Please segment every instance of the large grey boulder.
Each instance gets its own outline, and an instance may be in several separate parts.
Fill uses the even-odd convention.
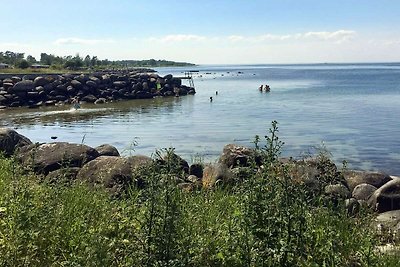
[[[80,167],[99,156],[99,154],[95,149],[83,144],[75,144],[63,142],[55,142],[46,144],[32,145],[21,148],[17,155],[24,166],[32,168],[36,172],[45,174],[63,167]]]
[[[77,176],[78,180],[86,182],[90,185],[95,187],[97,186],[105,188],[109,192],[113,195],[117,196],[124,192],[128,187],[132,180],[132,173],[131,164],[127,158],[110,156],[101,156],[84,165],[79,172]]]
[[[32,142],[26,137],[16,132],[15,130],[7,128],[0,128],[0,152],[2,152],[6,155],[8,156],[13,154],[17,148],[19,148],[32,144]]]
[[[220,157],[218,162],[224,165],[229,168],[232,168],[240,166],[244,167],[245,166],[249,166],[251,159],[251,158],[254,154],[253,150],[247,147],[235,145],[236,144],[229,144],[224,146],[222,154]]]
[[[14,93],[24,92],[33,91],[35,88],[34,82],[31,80],[25,80],[18,82],[13,86],[12,91]]]
[[[378,172],[374,172],[356,171],[350,170],[344,172],[343,175],[350,190],[353,191],[356,186],[360,184],[369,184],[374,186],[378,188],[385,184],[386,183],[392,180],[388,174]]]
[[[206,165],[203,171],[202,185],[206,188],[211,188],[215,186],[220,182],[224,183],[228,182],[233,179],[234,176],[230,169],[225,165],[224,164],[216,163],[218,164],[214,164]]]
[[[368,202],[369,206],[375,209],[379,212],[383,212],[400,209],[400,179],[393,179],[393,180],[385,184],[381,187],[377,189],[369,199]]]
[[[369,198],[377,189],[375,186],[368,184],[364,183],[364,184],[357,185],[354,189],[351,196],[357,200],[367,201]]]

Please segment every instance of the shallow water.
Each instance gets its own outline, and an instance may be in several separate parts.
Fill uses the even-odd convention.
[[[77,142],[95,146],[105,143],[113,144],[124,154],[141,154],[150,155],[158,148],[175,147],[178,154],[190,161],[195,157],[201,157],[204,161],[215,160],[226,143],[234,143],[251,145],[255,135],[265,136],[272,120],[278,120],[280,129],[279,138],[286,143],[283,148],[283,156],[299,157],[314,151],[323,144],[332,154],[333,158],[339,163],[343,160],[347,160],[352,168],[368,170],[380,170],[396,175],[400,175],[400,126],[398,119],[400,112],[400,66],[395,64],[374,64],[348,65],[266,65],[244,66],[204,66],[189,68],[200,71],[194,77],[197,94],[193,96],[137,100],[101,105],[82,105],[82,109],[75,111],[66,106],[39,109],[35,110],[23,109],[6,110],[0,111],[1,126],[12,127],[36,142],[51,142],[51,136],[58,136],[57,141]],[[163,75],[170,73],[177,75],[188,68],[161,68],[157,70]],[[272,89],[270,93],[259,92],[258,86],[268,83]]]

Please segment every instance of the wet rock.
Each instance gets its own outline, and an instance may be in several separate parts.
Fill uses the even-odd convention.
[[[0,152],[4,152],[3,153],[8,156],[11,155],[18,149],[28,145],[31,145],[32,143],[28,138],[16,132],[15,130],[7,128],[0,128]]]

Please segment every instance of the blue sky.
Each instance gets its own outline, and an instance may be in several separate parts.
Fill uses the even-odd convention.
[[[95,55],[103,59],[161,59],[191,62],[199,64],[304,63],[333,62],[389,62],[400,61],[400,1],[396,0],[267,0],[199,0],[195,1],[161,0],[146,1],[130,0],[113,1],[73,0],[68,1],[46,0],[1,0],[1,17],[0,51],[8,50],[30,54],[38,58],[41,52],[45,52],[63,56],[68,55]]]

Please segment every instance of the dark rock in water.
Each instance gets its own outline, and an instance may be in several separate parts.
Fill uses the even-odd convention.
[[[58,102],[55,100],[48,100],[50,101],[46,101],[45,104],[47,106],[52,106],[56,104]]]
[[[21,135],[14,130],[7,128],[0,128],[0,151],[4,153],[4,154],[8,156],[13,154],[16,150],[22,147],[32,144],[32,142],[26,137],[22,135]]]
[[[128,188],[132,181],[132,175],[131,166],[128,159],[120,157],[108,156],[101,156],[86,164],[82,167],[77,176],[78,180],[84,181],[93,186],[100,186],[106,188],[108,192],[115,196],[119,196]]]
[[[244,167],[249,165],[251,161],[251,157],[255,156],[254,155],[254,151],[251,149],[246,147],[240,146],[233,144],[228,144],[223,148],[223,152],[219,159],[219,163],[223,164],[229,168],[240,166]]]
[[[382,212],[400,209],[400,179],[396,178],[377,189],[369,199],[367,204],[372,208],[376,209],[378,212]]]
[[[94,95],[90,94],[88,95],[83,97],[82,100],[82,101],[90,103],[94,103],[97,99]]]
[[[13,92],[24,92],[33,91],[35,87],[33,81],[29,80],[26,80],[18,82],[13,86],[12,91]]]
[[[120,156],[119,152],[118,151],[114,146],[108,144],[104,144],[95,148],[99,154],[99,156]]]
[[[73,167],[80,167],[86,163],[100,156],[96,150],[88,146],[81,144],[74,144],[63,142],[55,142],[57,143],[52,143],[37,145],[26,146],[18,152],[17,156],[21,161],[24,166],[31,167],[35,172],[47,174],[51,171],[57,170],[64,166]]]
[[[93,103],[96,104],[103,104],[107,102],[108,101],[104,98],[99,98]]]
[[[369,184],[363,183],[364,184],[360,184],[355,187],[352,193],[353,198],[360,200],[367,201],[369,198],[377,189],[375,186]]]
[[[141,99],[149,99],[153,98],[153,96],[150,92],[140,91],[136,93],[136,98]]]
[[[378,188],[390,181],[392,180],[389,175],[383,173],[377,172],[352,171],[351,170],[349,171],[345,171],[343,174],[347,184],[350,190],[353,191],[356,186],[360,184],[369,184],[374,186]]]

